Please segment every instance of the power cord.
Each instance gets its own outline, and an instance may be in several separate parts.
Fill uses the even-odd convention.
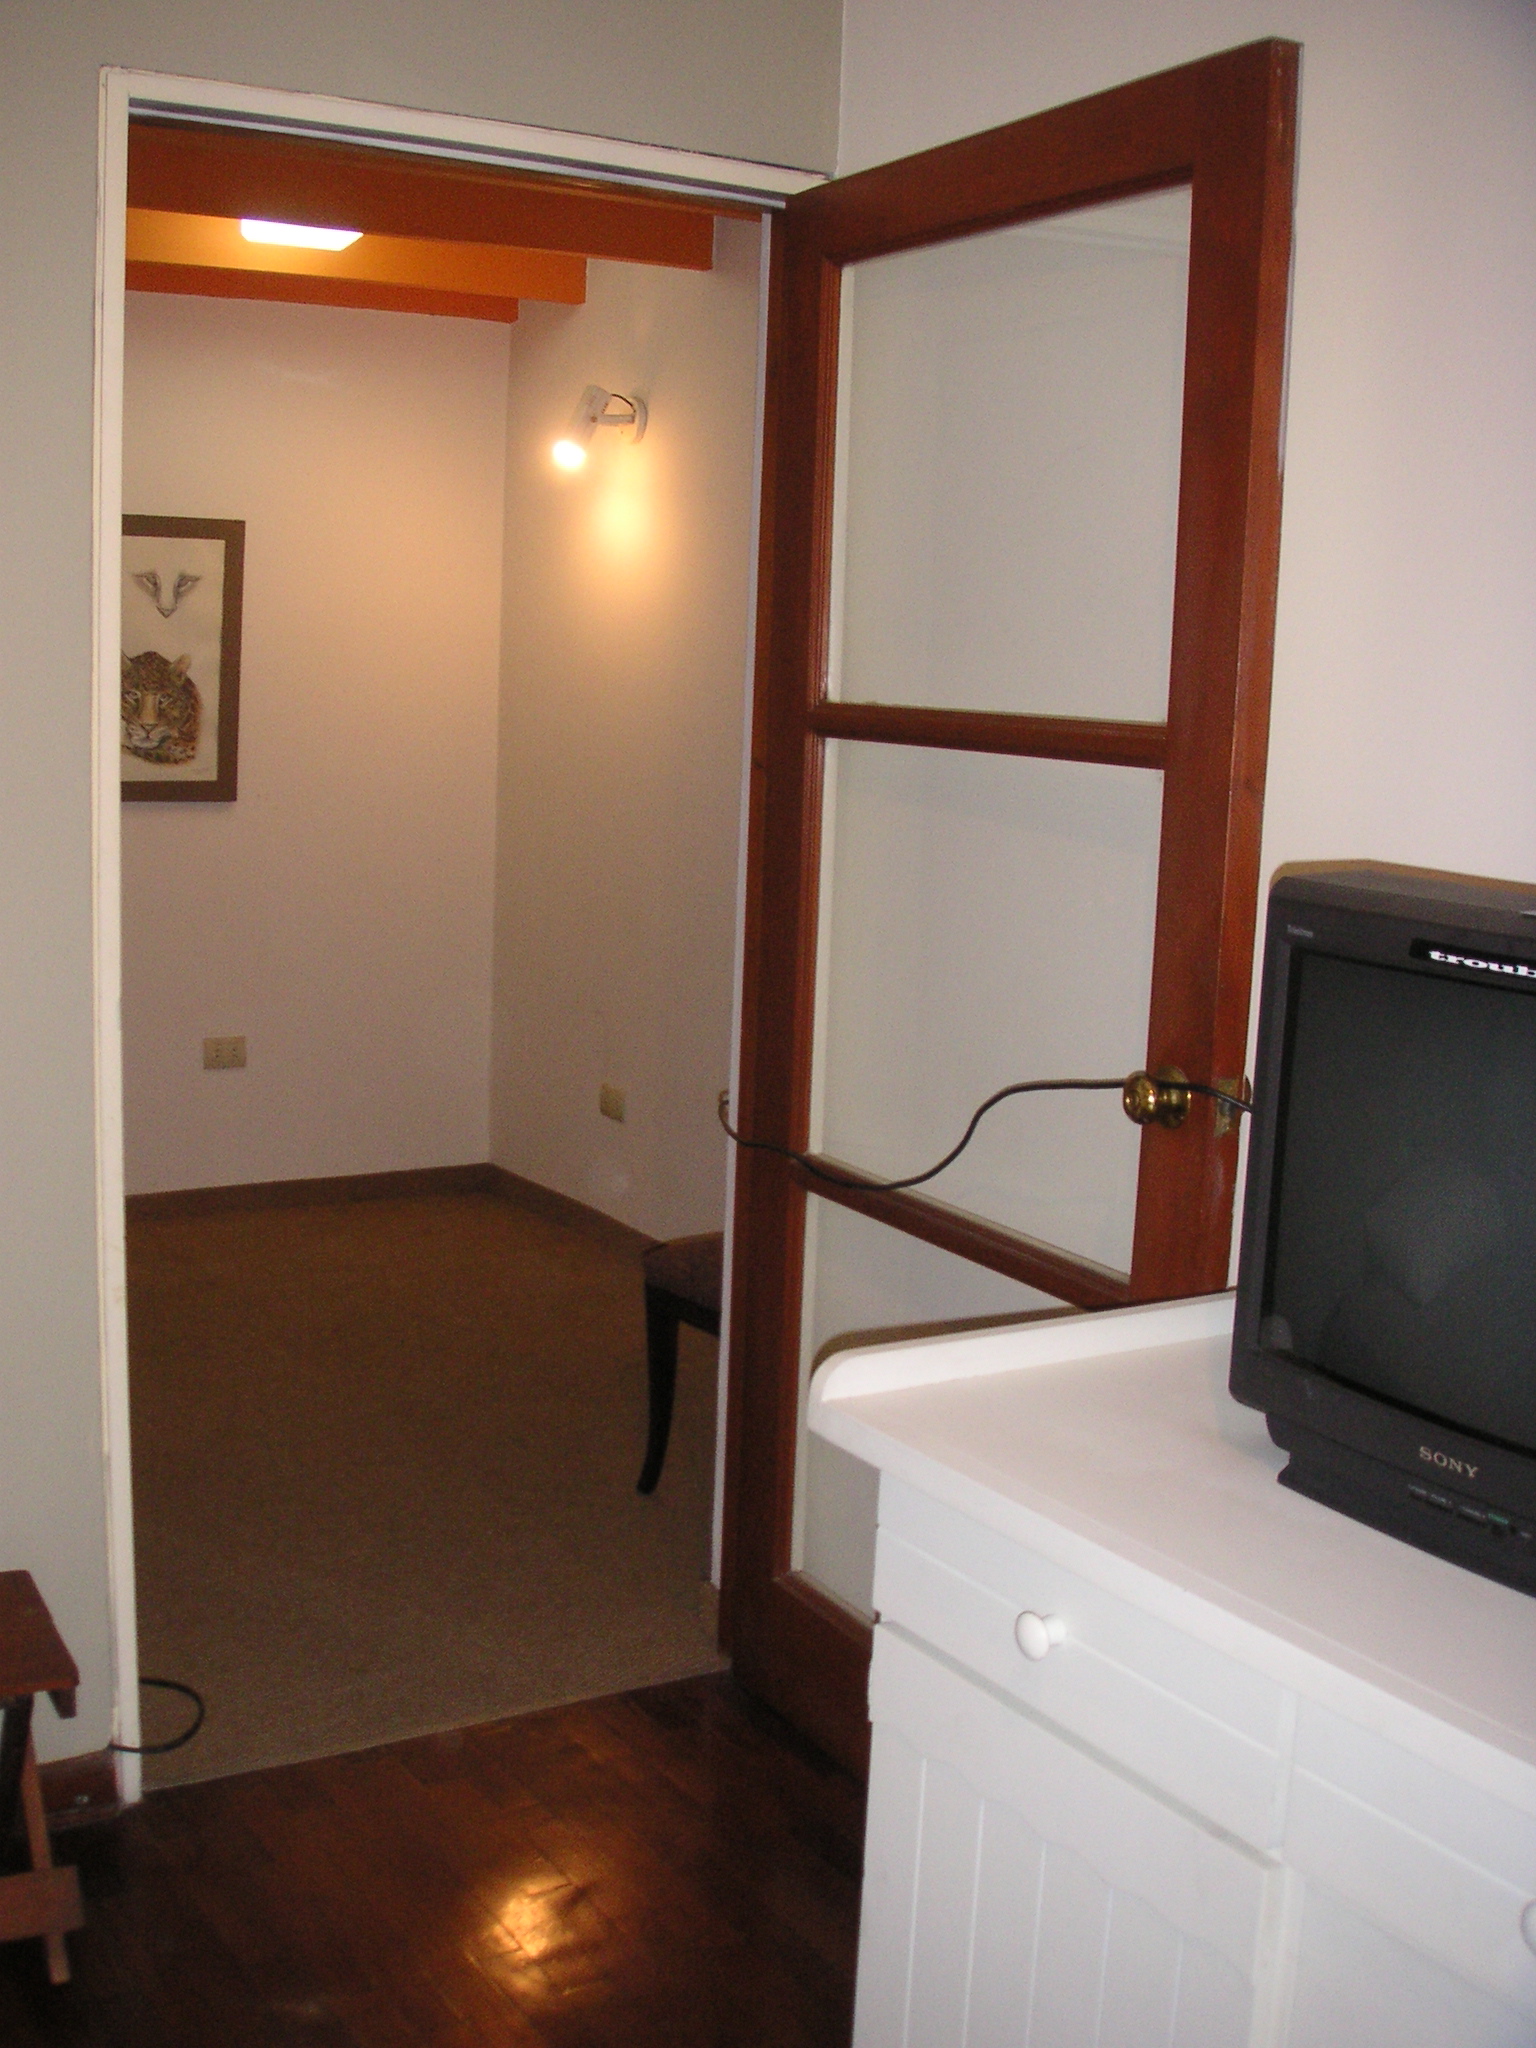
[[[1024,1094],[1073,1091],[1119,1091],[1127,1115],[1136,1123],[1157,1121],[1173,1128],[1184,1119],[1190,1094],[1211,1098],[1232,1113],[1252,1111],[1247,1099],[1209,1084],[1190,1081],[1175,1072],[1154,1077],[1140,1071],[1129,1076],[1108,1078],[1059,1078],[1014,1083],[997,1091],[978,1106],[959,1141],[941,1160],[920,1173],[897,1179],[880,1181],[842,1173],[811,1156],[769,1141],[746,1138],[731,1126],[728,1118],[729,1090],[721,1090],[717,1106],[718,1119],[730,1139],[741,1148],[763,1151],[790,1160],[812,1176],[838,1186],[868,1192],[895,1192],[918,1186],[938,1176],[965,1151],[983,1117],[1005,1099]]]
[[[148,1756],[162,1755],[186,1746],[199,1732],[206,1717],[206,1704],[196,1689],[182,1682],[154,1677],[141,1676],[138,1682],[140,1686],[168,1691],[184,1696],[194,1703],[195,1713],[191,1723],[184,1731],[168,1741],[152,1744],[130,1745],[115,1741],[106,1745],[111,1751]]]

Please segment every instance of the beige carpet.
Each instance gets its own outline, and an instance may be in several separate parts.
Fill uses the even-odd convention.
[[[144,1672],[189,1681],[206,1695],[208,1723],[192,1746],[146,1765],[150,1784],[180,1783],[357,1748],[720,1668],[699,1600],[707,1565],[714,1426],[714,1343],[685,1329],[671,1451],[656,1495],[637,1495],[646,1403],[639,1239],[549,1219],[498,1195],[479,1192],[134,1221],[129,1228],[130,1316],[140,1651]],[[146,1739],[172,1732],[183,1709],[146,1695]]]

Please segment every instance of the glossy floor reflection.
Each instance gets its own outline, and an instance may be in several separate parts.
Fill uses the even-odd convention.
[[[850,2036],[863,1791],[722,1677],[706,1677],[562,1708],[490,1726],[158,1793],[111,1829],[60,1840],[60,1854],[80,1860],[89,1924],[71,1943],[75,1982],[58,1992],[47,1987],[39,1943],[0,1947],[0,2039],[10,2048],[79,2043],[125,2048],[266,2048],[289,2042],[355,2048],[839,2048]]]

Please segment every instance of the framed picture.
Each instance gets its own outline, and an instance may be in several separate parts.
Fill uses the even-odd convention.
[[[236,798],[240,660],[245,522],[127,515],[123,519],[121,775],[124,800],[232,801]]]

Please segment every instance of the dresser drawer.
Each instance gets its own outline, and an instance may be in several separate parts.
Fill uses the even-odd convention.
[[[1070,1846],[1114,1888],[1139,1894],[1183,1934],[1213,1947],[1246,1976],[1253,1972],[1266,1888],[1279,1869],[1274,1860],[1221,1837],[1027,1717],[1021,1716],[883,1626],[876,1630],[870,1689],[871,1719],[901,1731],[924,1755],[948,1765],[985,1797],[1000,1801],[1044,1839]]]
[[[1284,1857],[1313,1885],[1359,1909],[1364,1917],[1521,2011],[1536,2017],[1536,1958],[1521,1931],[1526,1910],[1536,1931],[1536,1820],[1378,1736],[1310,1703],[1302,1703],[1296,1734],[1296,1764],[1287,1805]]]
[[[1249,2048],[1256,2000],[1264,2004],[1265,1927],[1272,1924],[1277,1865],[1201,1824],[882,1625],[876,1629],[871,1681],[874,1746],[861,1930],[856,2048],[957,2048],[959,2044],[1157,2041],[1175,2048]]]
[[[874,1599],[883,1621],[932,1646],[1096,1750],[1243,1841],[1267,1849],[1276,1837],[1284,1695],[1277,1685],[1079,1577],[886,1477],[882,1482]],[[1059,1618],[1064,1638],[1036,1661],[1025,1655],[1014,1631],[1021,1612]]]

